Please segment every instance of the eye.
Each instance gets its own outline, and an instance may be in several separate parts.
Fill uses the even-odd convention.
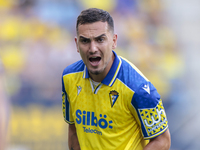
[[[103,39],[105,38],[101,37],[97,39],[97,42],[101,43],[105,40]]]
[[[86,39],[81,39],[81,41],[80,39],[81,43],[85,44],[90,42],[90,40]]]

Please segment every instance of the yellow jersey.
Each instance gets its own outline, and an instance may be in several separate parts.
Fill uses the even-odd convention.
[[[156,89],[134,65],[118,55],[113,51],[115,58],[111,68],[109,72],[102,82],[95,87],[89,76],[87,68],[82,60],[78,61],[64,69],[62,79],[62,104],[64,119],[67,123],[75,125],[81,150],[143,150],[149,139],[153,138],[165,132],[168,127],[168,123],[161,98]]]

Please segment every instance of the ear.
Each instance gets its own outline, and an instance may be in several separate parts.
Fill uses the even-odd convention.
[[[77,50],[78,54],[79,53],[78,42],[78,40],[76,36],[75,38],[75,42]]]
[[[117,46],[117,34],[114,34],[113,37],[113,42],[112,49],[115,49]]]

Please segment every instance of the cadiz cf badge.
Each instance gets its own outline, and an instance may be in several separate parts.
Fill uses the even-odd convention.
[[[115,103],[119,95],[119,93],[117,91],[113,90],[112,92],[111,90],[109,94],[111,105],[112,108]]]

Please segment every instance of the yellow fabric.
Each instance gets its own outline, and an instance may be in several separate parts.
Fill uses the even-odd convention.
[[[71,111],[70,116],[70,123],[75,123],[78,135],[79,142],[82,150],[92,150],[102,148],[105,150],[123,149],[130,150],[136,149],[138,150],[142,150],[148,141],[144,140],[140,127],[139,119],[137,118],[137,114],[135,110],[130,110],[128,105],[131,105],[131,97],[133,96],[134,92],[131,90],[119,80],[116,80],[112,87],[105,85],[100,85],[96,87],[100,87],[96,95],[94,92],[98,89],[93,89],[95,91],[92,91],[92,83],[90,83],[89,79],[82,78],[84,72],[80,72],[82,73],[69,74],[63,77],[66,91],[70,94],[68,96],[70,104]],[[117,99],[115,104],[113,106],[111,98],[116,95],[120,95]],[[77,90],[78,86],[81,89],[78,94]],[[63,100],[66,96],[63,92]],[[93,121],[95,125],[91,125]]]

